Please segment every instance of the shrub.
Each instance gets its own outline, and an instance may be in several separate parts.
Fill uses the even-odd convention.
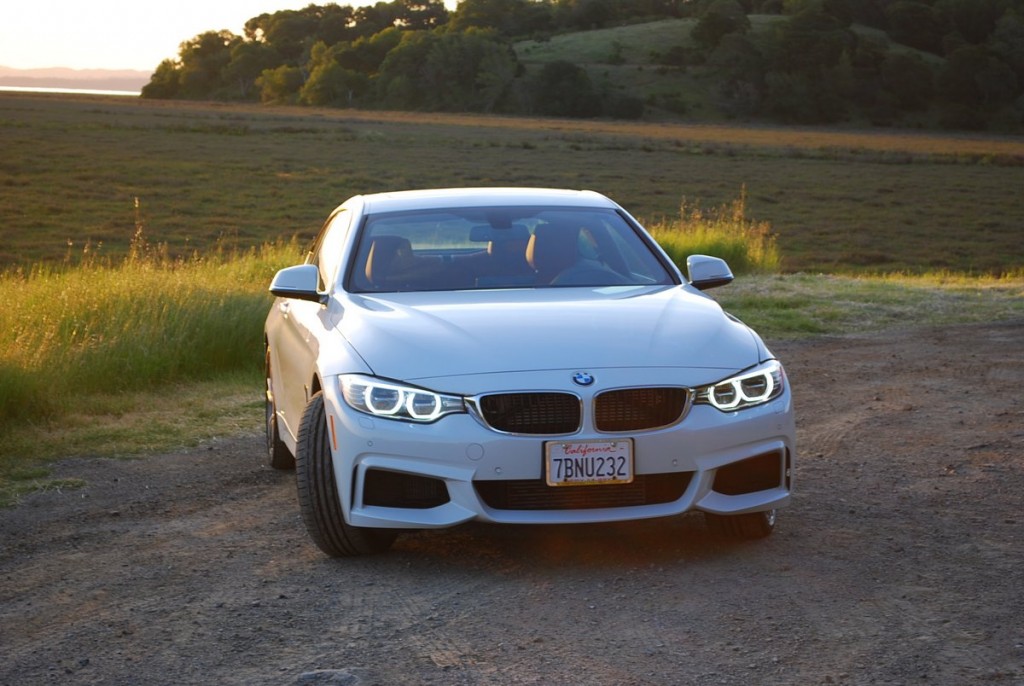
[[[544,65],[534,79],[532,90],[535,111],[540,115],[550,116],[585,118],[601,115],[602,104],[585,69],[568,61],[556,61]]]
[[[710,211],[688,206],[685,202],[681,205],[679,218],[672,220],[665,219],[646,225],[649,231],[678,266],[685,271],[686,257],[695,254],[704,254],[722,258],[727,261],[735,274],[776,272],[780,270],[781,259],[774,236],[768,223],[752,220],[746,216],[746,197],[745,189],[737,200]]]

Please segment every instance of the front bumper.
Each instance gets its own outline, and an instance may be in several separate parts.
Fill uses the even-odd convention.
[[[694,405],[680,423],[666,428],[621,435],[595,432],[586,424],[570,440],[632,438],[636,484],[554,487],[544,485],[544,441],[566,438],[499,434],[468,414],[450,415],[430,425],[369,417],[350,408],[340,397],[336,383],[329,383],[324,390],[332,441],[333,464],[344,517],[353,526],[412,529],[448,527],[471,521],[517,524],[566,524],[632,520],[676,515],[692,510],[726,515],[769,510],[785,505],[790,499],[795,448],[795,431],[790,391],[762,406],[727,414],[706,405]],[[380,495],[396,488],[404,490],[406,497]]]

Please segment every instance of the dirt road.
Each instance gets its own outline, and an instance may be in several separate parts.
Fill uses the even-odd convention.
[[[796,390],[800,449],[794,504],[781,513],[775,535],[761,542],[727,543],[710,538],[699,515],[631,524],[549,528],[473,526],[403,536],[388,555],[352,560],[327,560],[308,541],[299,518],[292,475],[264,467],[260,435],[233,439],[185,453],[128,461],[79,458],[62,463],[56,473],[89,481],[85,489],[37,494],[0,513],[0,684],[1024,684],[1024,321],[999,325],[907,330],[889,334],[776,343]]]

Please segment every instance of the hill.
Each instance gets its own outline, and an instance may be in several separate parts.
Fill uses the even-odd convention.
[[[725,0],[670,7],[662,2],[628,3],[618,0],[585,4],[590,9],[605,5],[610,11],[587,16],[565,10],[572,4],[508,0],[464,0],[450,14],[435,0],[414,5],[398,0],[377,3],[372,11],[331,5],[264,14],[246,21],[245,36],[211,30],[182,43],[179,59],[161,62],[143,91],[143,98],[260,101],[264,103],[416,111],[475,112],[584,118],[723,120],[793,124],[843,124],[981,130],[1015,134],[1024,127],[1024,0],[980,0],[976,3],[928,2],[896,3],[882,11],[869,2],[743,3]],[[925,24],[911,10],[929,15]],[[751,5],[765,14],[746,14]]]
[[[893,40],[884,30],[853,23],[845,32],[816,40],[820,45],[803,46],[812,58],[797,61],[796,69],[774,72],[768,69],[780,50],[798,51],[796,46],[785,46],[790,17],[779,15],[748,15],[749,27],[744,33],[724,36],[715,47],[702,46],[692,37],[698,18],[668,19],[518,41],[514,45],[516,55],[529,74],[538,74],[545,65],[568,62],[584,70],[597,92],[643,101],[645,119],[660,119],[770,121],[801,124],[849,122],[860,125],[906,126],[914,128],[990,129],[1006,132],[1018,132],[1024,125],[1024,96],[1012,103],[1008,95],[971,103],[972,95],[951,93],[957,81],[974,79],[969,73],[956,73],[950,59]],[[1005,78],[1009,92],[1016,80],[993,64],[975,80]],[[835,64],[827,68],[813,58],[814,49],[827,51],[832,40]]]
[[[714,108],[708,80],[685,66],[666,64],[666,57],[676,51],[694,49],[690,34],[696,24],[695,18],[665,20],[556,35],[542,40],[525,40],[514,43],[516,55],[530,74],[537,74],[546,64],[568,62],[584,69],[598,91],[638,99],[645,104],[647,118],[670,117],[681,115],[699,116],[704,119],[720,119]]]
[[[640,99],[648,109],[655,108],[647,114],[685,114],[704,113],[714,118],[707,86],[684,68],[661,63],[661,58],[681,46],[692,47],[690,36],[696,19],[664,19],[653,22],[562,34],[539,40],[525,40],[514,43],[515,54],[530,74],[537,74],[547,63],[568,62],[584,69],[599,91]]]
[[[23,70],[0,66],[0,87],[81,89],[96,90],[131,91],[138,92],[149,81],[150,73],[136,70],[80,70],[61,67]]]

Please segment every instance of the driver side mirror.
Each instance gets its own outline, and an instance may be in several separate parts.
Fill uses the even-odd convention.
[[[278,272],[273,279],[269,289],[272,294],[278,297],[296,299],[314,302],[322,304],[326,302],[327,295],[318,291],[319,281],[319,272],[316,265],[304,264],[283,269]]]

